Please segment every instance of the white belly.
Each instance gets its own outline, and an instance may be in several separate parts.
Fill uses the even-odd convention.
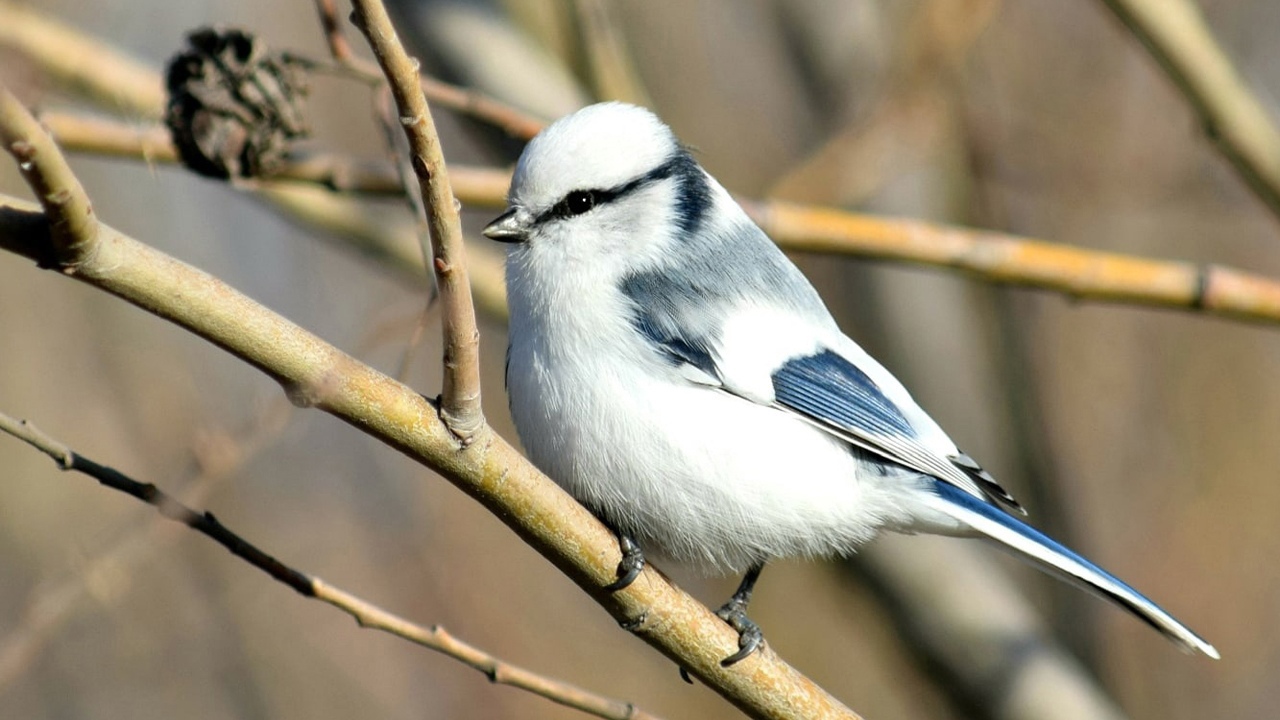
[[[533,462],[606,521],[636,537],[644,550],[710,569],[735,572],[776,556],[844,554],[872,536],[878,527],[902,514],[879,476],[858,463],[848,446],[789,414],[714,389],[664,377],[660,367],[610,359],[608,354],[550,352],[539,342],[513,336],[508,384],[516,426]]]

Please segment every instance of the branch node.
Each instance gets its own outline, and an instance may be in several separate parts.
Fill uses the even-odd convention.
[[[22,163],[22,171],[28,171],[32,169],[30,165],[36,154],[36,149],[31,143],[23,140],[16,140],[10,144],[10,151],[12,155]]]
[[[1188,306],[1200,311],[1206,309],[1215,273],[1214,265],[1196,265],[1196,271],[1195,286]]]
[[[412,165],[415,173],[422,177],[430,178],[433,174],[430,168],[424,157],[414,153],[411,158]]]

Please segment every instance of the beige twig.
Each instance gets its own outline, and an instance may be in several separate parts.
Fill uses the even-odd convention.
[[[0,413],[0,430],[49,455],[62,470],[74,470],[92,477],[105,486],[132,496],[155,507],[163,517],[182,524],[207,536],[234,554],[304,596],[319,600],[346,612],[362,627],[379,630],[405,639],[459,661],[485,674],[493,682],[522,689],[566,706],[609,720],[656,720],[653,716],[628,703],[604,697],[503,661],[453,636],[441,626],[426,627],[404,619],[354,595],[283,563],[230,530],[210,513],[196,511],[153,484],[140,482],[114,469],[89,459],[28,423]]]
[[[14,625],[14,630],[0,639],[0,694],[19,680],[60,626],[64,625],[92,594],[93,581],[107,573],[122,574],[148,556],[148,552],[156,549],[159,531],[171,527],[157,519],[137,526],[117,540],[94,550],[91,556],[77,566],[77,572],[55,583],[39,586],[26,603],[21,617]],[[267,407],[236,438],[221,432],[211,433],[193,449],[199,471],[183,485],[182,495],[185,502],[201,502],[225,478],[276,441],[287,427],[293,406],[281,399]],[[17,422],[0,414],[0,429],[10,431]]]
[[[1223,266],[1159,260],[1090,250],[1027,238],[911,220],[884,218],[779,202],[743,203],[751,215],[781,246],[794,251],[843,254],[961,270],[983,281],[1055,291],[1080,300],[1137,304],[1208,313],[1234,319],[1280,323],[1280,282]]]
[[[1280,131],[1236,71],[1227,55],[1218,45],[1193,0],[1103,0],[1144,46],[1182,93],[1203,124],[1208,138],[1234,167],[1250,188],[1276,216],[1280,218]]]
[[[445,423],[464,445],[473,442],[485,427],[480,400],[479,338],[467,275],[466,256],[457,204],[452,194],[448,173],[433,120],[420,84],[418,63],[406,53],[383,6],[378,0],[354,0],[354,21],[366,37],[387,79],[409,142],[413,169],[418,178],[431,236],[433,263],[441,306],[444,341],[444,373],[440,403],[440,414]]]

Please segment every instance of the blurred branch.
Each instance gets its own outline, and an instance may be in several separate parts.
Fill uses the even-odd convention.
[[[1145,47],[1182,93],[1203,124],[1209,138],[1274,215],[1280,218],[1280,131],[1237,73],[1226,54],[1218,45],[1193,0],[1103,0]]]
[[[115,46],[105,43],[54,17],[6,2],[0,2],[0,47],[7,47],[18,53],[57,82],[106,109],[148,119],[158,119],[163,116],[166,99],[161,76],[156,70],[124,54]],[[421,76],[421,86],[430,101],[442,107],[489,124],[518,139],[530,139],[543,127],[541,121],[496,99],[431,77]],[[344,69],[365,80],[382,77],[376,66],[352,54],[341,63]],[[326,31],[326,41],[333,43],[331,36]],[[318,4],[332,0],[316,0]]]
[[[342,30],[342,26],[334,0],[314,0],[325,37],[331,56],[340,63],[350,62],[354,57],[351,47]]]
[[[88,459],[25,421],[0,413],[0,430],[28,444],[52,458],[60,469],[76,471],[90,476],[106,487],[125,493],[153,506],[165,518],[182,524],[210,538],[235,555],[306,597],[317,599],[348,613],[361,627],[384,631],[455,659],[485,674],[492,682],[522,689],[569,707],[609,720],[634,720],[654,717],[630,704],[607,698],[502,661],[456,638],[440,626],[426,627],[410,622],[324,581],[288,566],[231,531],[209,512],[197,512],[153,484],[140,482],[112,468]]]
[[[115,120],[78,114],[53,111],[40,114],[40,120],[63,149],[67,151],[154,163],[177,164],[179,159],[166,129],[158,125],[140,126]],[[292,155],[267,177],[250,181],[236,180],[237,186],[257,189],[281,181],[315,184],[339,192],[397,197],[404,193],[398,175],[388,163],[361,162],[339,155],[314,153]],[[495,169],[450,166],[450,181],[455,197],[466,205],[495,207],[502,202],[510,179],[510,173]]]
[[[846,255],[965,271],[978,280],[1057,292],[1078,300],[1154,306],[1270,324],[1280,323],[1280,281],[1224,266],[1161,260],[1097,251],[1011,235],[771,201],[739,199],[744,208],[780,246],[791,251]],[[172,150],[157,133],[102,120],[86,120],[59,112],[42,117],[66,150],[168,162],[177,161]],[[376,194],[395,194],[400,189],[390,168],[356,164],[338,156],[319,155],[286,163],[274,177],[316,183],[340,190]],[[450,177],[455,195],[467,206],[503,208],[510,175],[503,170],[453,165]],[[475,282],[475,288],[486,293],[484,306],[491,311],[503,296],[502,289]],[[262,188],[277,188],[288,184],[260,181]]]
[[[740,201],[752,217],[780,246],[793,251],[841,254],[961,270],[982,281],[1060,292],[1074,299],[1155,306],[1269,323],[1280,323],[1280,282],[1223,266],[1161,260],[1090,250],[1010,235],[934,224],[915,220],[891,219],[779,202]]]
[[[614,579],[620,553],[612,533],[562,489],[546,477],[482,422],[476,441],[463,447],[441,420],[437,407],[412,389],[368,367],[265,308],[215,278],[103,225],[69,243],[55,243],[50,218],[20,200],[0,196],[0,247],[37,261],[43,267],[73,271],[71,277],[99,288],[203,337],[277,380],[295,405],[320,408],[431,468],[474,497],[588,593],[632,633],[645,640],[754,718],[857,717],[815,684],[785,663],[768,646],[742,663],[724,669],[719,661],[737,646],[736,633],[700,603],[676,588],[657,572],[646,572],[625,590],[611,594],[603,588]],[[77,188],[49,186],[65,163],[33,118],[13,101],[13,110],[0,115],[9,149],[21,146],[54,148],[25,159],[33,185],[75,197]],[[289,568],[279,567],[279,577],[294,587],[310,587]]]
[[[0,2],[0,47],[8,47],[21,54],[53,78],[78,94],[108,109],[125,114],[158,120],[163,114],[165,95],[162,80],[155,70],[126,55],[115,47],[90,36],[54,18],[10,2]]]
[[[881,600],[907,644],[941,683],[961,700],[961,716],[999,720],[1122,720],[1125,716],[1085,667],[1051,636],[1039,614],[1011,578],[994,563],[990,554],[982,555],[953,538],[883,536],[850,564],[855,574],[865,580]]]
[[[290,158],[268,179],[235,182],[234,187],[255,193],[288,218],[339,238],[343,247],[369,258],[419,287],[424,270],[421,254],[408,239],[414,235],[411,225],[351,194],[358,193],[393,196],[403,192],[395,172],[386,164],[363,163],[335,155],[317,154]],[[140,127],[119,121],[51,111],[40,118],[63,149],[152,163],[177,164],[177,155],[167,133],[161,126]],[[468,249],[469,272],[484,278],[473,283],[473,296],[481,309],[492,316],[505,316],[505,290],[499,252],[482,245]],[[467,205],[494,205],[494,198],[504,197],[510,175],[500,170],[454,167],[449,175],[455,197]]]
[[[616,16],[618,5],[602,0],[572,0],[573,12],[580,50],[595,96],[602,100],[616,100],[649,107],[653,105],[630,53]]]

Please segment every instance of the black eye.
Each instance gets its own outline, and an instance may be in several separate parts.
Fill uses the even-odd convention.
[[[588,191],[573,191],[564,198],[563,203],[567,215],[574,216],[584,214],[593,208],[596,203],[595,193]]]

